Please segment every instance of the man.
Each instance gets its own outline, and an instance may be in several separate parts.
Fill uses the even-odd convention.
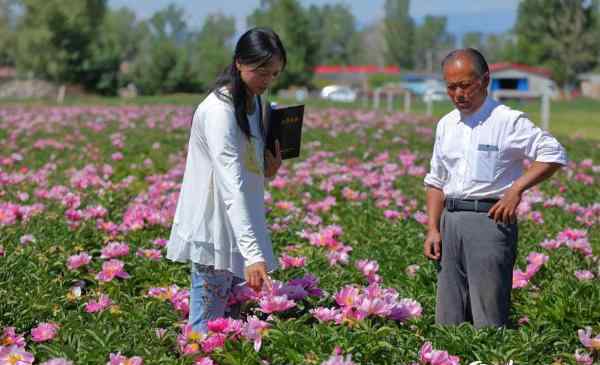
[[[566,151],[550,134],[537,128],[524,113],[509,108],[488,97],[487,92],[490,77],[487,63],[482,55],[475,49],[462,49],[451,52],[442,62],[442,68],[449,96],[456,108],[441,119],[437,127],[430,172],[425,176],[428,218],[428,232],[424,244],[424,256],[441,263],[438,277],[436,307],[436,323],[449,325],[470,322],[477,328],[488,326],[500,327],[508,324],[513,268],[517,250],[516,210],[524,191],[546,179],[566,163]],[[529,159],[533,162],[523,175],[523,159]]]

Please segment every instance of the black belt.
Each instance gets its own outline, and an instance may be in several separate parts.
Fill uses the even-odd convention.
[[[473,200],[457,199],[449,198],[445,200],[445,207],[447,211],[465,211],[484,212],[488,212],[491,208],[498,200],[496,199],[487,199]]]

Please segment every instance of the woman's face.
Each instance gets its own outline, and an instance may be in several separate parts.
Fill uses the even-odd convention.
[[[283,66],[279,57],[273,57],[271,61],[259,67],[256,65],[247,65],[236,62],[236,66],[240,72],[242,80],[245,84],[252,95],[260,95],[265,92],[266,89],[270,87],[273,82],[280,74]]]

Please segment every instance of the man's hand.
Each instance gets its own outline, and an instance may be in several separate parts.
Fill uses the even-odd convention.
[[[521,200],[521,193],[518,189],[510,188],[504,195],[496,204],[494,204],[488,213],[488,216],[494,220],[497,223],[501,222],[505,224],[516,223],[516,211],[519,204]]]
[[[441,255],[441,235],[439,231],[430,229],[427,234],[424,244],[424,255],[428,258],[436,261],[440,259]]]
[[[272,287],[271,279],[267,273],[267,270],[265,262],[260,262],[247,266],[245,270],[245,278],[247,283],[249,287],[256,291],[260,291],[262,289],[263,283],[266,284],[268,290],[271,291]]]
[[[282,163],[282,159],[279,141],[277,139],[275,142],[275,148],[276,152],[275,157],[268,148],[265,152],[265,176],[268,178],[274,177],[277,173]]]

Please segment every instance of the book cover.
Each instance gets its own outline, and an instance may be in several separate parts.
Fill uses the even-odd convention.
[[[305,105],[281,106],[272,106],[267,102],[266,118],[267,122],[267,147],[275,156],[275,140],[279,140],[282,155],[282,159],[296,158],[300,155],[301,141],[304,110]]]

